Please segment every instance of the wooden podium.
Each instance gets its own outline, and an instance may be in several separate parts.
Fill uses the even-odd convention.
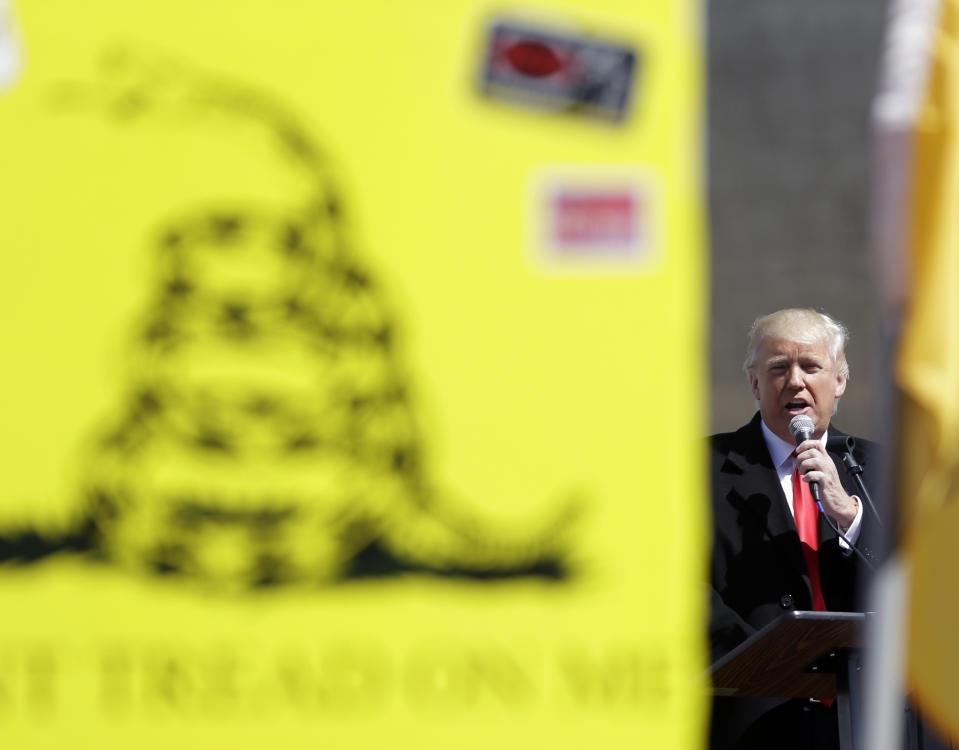
[[[714,694],[722,696],[737,696],[836,699],[839,716],[840,747],[844,750],[858,750],[857,739],[860,698],[859,673],[861,668],[859,654],[861,649],[866,615],[862,613],[793,611],[785,614],[756,633],[712,665],[710,671]]]

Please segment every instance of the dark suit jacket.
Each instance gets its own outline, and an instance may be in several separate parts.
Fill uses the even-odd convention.
[[[750,423],[735,432],[716,435],[711,438],[711,473],[714,532],[711,565],[710,642],[713,662],[787,610],[813,610],[811,584],[795,526],[762,434],[758,412]],[[865,590],[862,561],[840,549],[838,537],[820,515],[819,548],[821,583],[828,610],[854,611],[860,608],[860,590]],[[713,707],[712,746],[716,748],[735,748],[737,736],[784,701],[740,698],[716,698]],[[869,487],[870,468],[879,469],[879,453],[877,444],[857,439],[854,457],[864,468],[864,477]],[[870,536],[876,533],[874,520],[866,507],[857,546],[867,557],[871,556]],[[837,466],[839,477],[848,494],[858,494],[853,478],[849,477],[838,454],[830,454]],[[769,746],[784,747],[783,736],[762,739],[773,743]],[[830,436],[842,433],[830,426]]]

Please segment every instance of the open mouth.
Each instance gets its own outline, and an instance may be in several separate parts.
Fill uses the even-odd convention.
[[[787,403],[785,407],[788,413],[794,415],[802,413],[810,406],[808,402],[803,399],[794,399]]]

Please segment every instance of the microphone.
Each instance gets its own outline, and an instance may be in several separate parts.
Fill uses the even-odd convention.
[[[828,437],[826,447],[827,451],[842,455],[848,453],[852,453],[855,449],[855,440],[852,436],[838,435],[832,435]]]
[[[814,435],[815,425],[812,419],[806,415],[800,414],[792,418],[788,428],[790,433],[794,438],[797,445],[807,440],[813,439]],[[822,512],[819,483],[815,481],[809,481],[810,493]]]
[[[852,543],[825,512],[821,502],[819,483],[811,480],[809,484],[811,494],[818,506],[826,522],[838,536],[848,545],[851,550],[857,554],[870,571],[875,571],[874,567],[867,557]],[[797,415],[791,419],[788,429],[796,441],[797,445],[806,440],[814,438],[815,423],[808,415]],[[850,453],[854,447],[855,443],[851,437],[845,438],[834,437],[827,440],[827,444],[836,448],[840,447],[839,440],[841,440]]]
[[[855,439],[851,436],[842,436],[834,435],[827,438],[827,451],[840,455],[844,466],[857,485],[861,497],[865,500],[867,505],[872,511],[880,527],[884,526],[863,479],[863,466],[858,463],[853,454],[856,446]]]

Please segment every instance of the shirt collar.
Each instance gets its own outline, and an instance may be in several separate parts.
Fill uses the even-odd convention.
[[[788,442],[773,433],[767,426],[764,421],[761,421],[761,428],[766,445],[774,466],[778,468],[782,466],[787,460],[791,458],[796,447],[795,443]],[[828,436],[828,428],[818,441],[825,447]]]

